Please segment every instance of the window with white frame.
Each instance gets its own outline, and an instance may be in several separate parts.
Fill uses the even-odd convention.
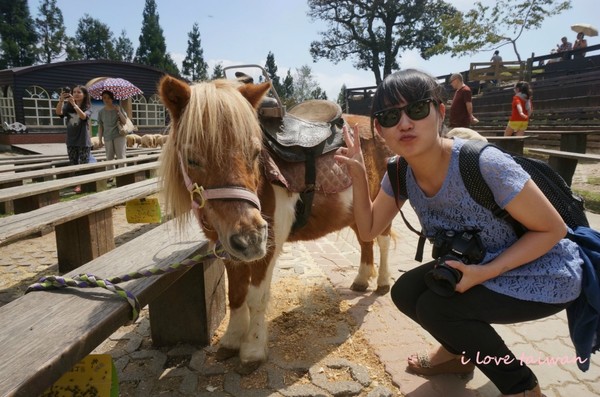
[[[165,127],[165,108],[157,94],[154,94],[147,100],[144,96],[140,95],[135,96],[131,98],[132,106],[132,121],[136,126],[141,127],[145,126],[150,127]]]
[[[16,122],[15,108],[14,97],[12,87],[8,86],[6,90],[6,95],[5,90],[0,87],[0,121],[3,123],[13,124],[12,123]]]
[[[50,96],[46,90],[39,86],[30,86],[25,90],[25,94],[23,98],[23,107],[25,118],[25,124],[30,127],[34,126],[63,126],[64,124],[63,120],[57,116],[56,116],[54,111],[58,101],[58,97],[55,92]]]

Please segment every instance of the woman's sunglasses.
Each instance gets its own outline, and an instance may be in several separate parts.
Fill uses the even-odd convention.
[[[402,107],[387,109],[374,113],[374,116],[382,127],[387,128],[395,127],[400,120],[402,111],[404,111],[409,118],[415,121],[421,120],[427,117],[430,113],[430,103],[435,102],[433,98],[428,98],[414,102]]]

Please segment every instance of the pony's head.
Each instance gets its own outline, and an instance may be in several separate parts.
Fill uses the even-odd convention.
[[[268,234],[267,223],[263,218],[257,193],[262,182],[260,163],[260,156],[262,149],[262,135],[256,111],[262,99],[270,88],[270,83],[255,85],[226,80],[218,80],[191,85],[168,76],[162,78],[159,85],[159,93],[171,116],[169,139],[162,151],[160,169],[161,182],[167,211],[181,221],[195,212],[207,237],[214,241],[219,240],[228,253],[244,262],[262,258],[265,254]]]

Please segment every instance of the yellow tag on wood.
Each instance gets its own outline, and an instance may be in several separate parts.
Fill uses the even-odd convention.
[[[161,211],[158,199],[156,198],[144,198],[128,201],[126,204],[126,218],[129,223],[161,223]]]
[[[43,393],[41,397],[70,397],[74,395],[74,390],[80,392],[76,395],[87,396],[112,397],[118,397],[119,393],[119,386],[116,369],[110,355],[106,354],[92,354],[87,356],[66,373],[52,386]]]

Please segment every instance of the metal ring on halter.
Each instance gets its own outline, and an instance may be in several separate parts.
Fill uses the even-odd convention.
[[[192,189],[190,189],[190,194],[191,200],[192,202],[196,202],[198,206],[198,209],[203,208],[207,200],[204,193],[205,191],[203,187],[197,185],[197,183],[193,183]],[[198,194],[201,200],[200,204],[195,200],[194,193]]]

